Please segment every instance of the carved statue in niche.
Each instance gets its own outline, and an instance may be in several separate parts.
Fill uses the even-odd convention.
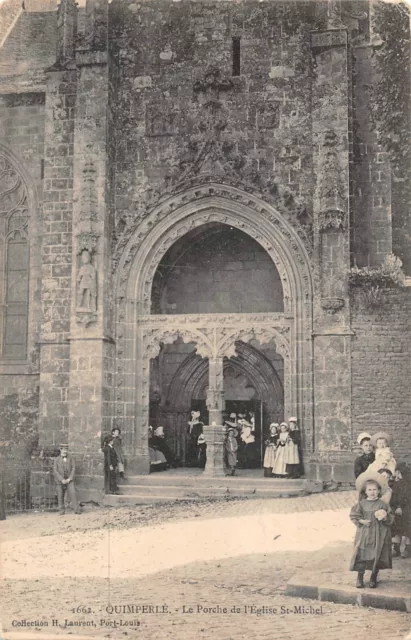
[[[79,269],[77,277],[77,310],[80,311],[97,312],[97,273],[95,268],[91,263],[91,256],[89,250],[83,249],[81,253],[81,266]]]

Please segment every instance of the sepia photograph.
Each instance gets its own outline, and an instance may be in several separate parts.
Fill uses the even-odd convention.
[[[0,640],[411,640],[411,3],[402,0],[0,0]]]

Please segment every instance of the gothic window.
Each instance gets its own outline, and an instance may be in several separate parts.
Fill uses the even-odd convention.
[[[0,255],[2,278],[1,303],[3,311],[1,315],[1,355],[4,359],[25,360],[27,355],[28,304],[29,300],[29,280],[28,199],[26,187],[20,175],[6,158],[0,156],[0,236],[2,240]]]

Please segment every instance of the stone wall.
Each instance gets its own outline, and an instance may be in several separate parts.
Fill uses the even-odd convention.
[[[295,216],[295,221],[309,224],[312,195],[312,160],[310,108],[311,64],[308,21],[312,18],[310,9],[303,3],[288,7],[288,3],[246,4],[224,3],[173,3],[161,1],[140,3],[117,1],[110,5],[110,39],[113,57],[118,60],[117,120],[114,135],[116,139],[116,232],[119,239],[129,237],[129,231],[165,192],[180,182],[197,176],[213,174],[215,178],[230,179],[265,193],[281,207],[286,199],[288,208]],[[241,37],[241,74],[233,77],[233,37]]]
[[[411,459],[411,345],[410,341],[411,319],[411,290],[408,286],[405,290],[393,290],[382,294],[381,305],[377,308],[371,308],[365,304],[361,294],[357,292],[352,301],[352,329],[354,333],[352,340],[352,411],[353,433],[355,437],[362,431],[374,433],[378,430],[385,430],[394,436],[393,450],[397,460]]]
[[[283,293],[279,275],[270,257],[258,243],[238,230],[231,229],[227,226],[209,230],[204,236],[192,242],[183,243],[184,253],[168,272],[160,303],[160,312],[169,314],[202,313],[228,313],[279,312],[283,311]],[[166,255],[162,262],[167,263],[169,259]]]

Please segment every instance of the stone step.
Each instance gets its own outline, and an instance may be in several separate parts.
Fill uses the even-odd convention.
[[[174,495],[188,495],[195,494],[204,496],[209,495],[247,495],[249,496],[257,494],[260,498],[265,495],[296,494],[305,491],[305,485],[295,486],[283,483],[273,486],[266,486],[234,485],[226,483],[221,483],[221,485],[205,483],[188,485],[180,485],[176,484],[159,486],[157,485],[123,484],[119,485],[120,492],[124,495],[128,495],[138,493],[142,495],[160,494],[165,496]]]
[[[201,473],[190,475],[175,474],[166,472],[158,472],[158,473],[146,475],[131,475],[126,478],[125,484],[132,486],[141,486],[145,485],[152,486],[185,486],[192,487],[206,483],[208,487],[214,485],[235,486],[257,487],[280,486],[298,488],[305,486],[306,481],[303,479],[283,479],[236,475],[232,477],[231,476],[211,478],[209,477],[205,478]]]
[[[242,497],[252,499],[271,499],[283,497],[295,497],[307,494],[304,486],[297,488],[292,488],[285,485],[264,489],[257,489],[242,487],[237,487],[195,486],[190,487],[178,486],[158,486],[136,485],[128,486],[122,485],[119,487],[121,495],[105,495],[103,505],[118,506],[132,506],[138,504],[152,504],[172,502],[177,500],[194,501],[203,498]]]

